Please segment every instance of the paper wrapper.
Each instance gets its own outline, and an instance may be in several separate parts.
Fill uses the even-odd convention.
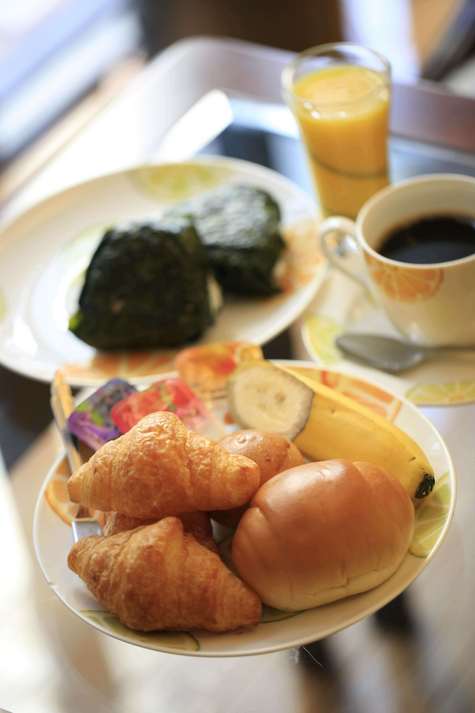
[[[136,391],[135,387],[121,379],[111,379],[78,405],[69,416],[67,422],[68,430],[82,442],[95,451],[108,441],[118,437],[121,433],[111,417],[111,410],[114,405]]]

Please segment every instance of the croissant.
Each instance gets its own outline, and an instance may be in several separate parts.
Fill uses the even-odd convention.
[[[259,466],[247,457],[229,453],[219,445],[196,433],[188,430],[177,416],[170,412],[155,412],[143,418],[128,432],[115,440],[107,442],[68,480],[69,499],[89,507],[107,511],[117,511],[143,520],[199,510],[228,509],[245,503],[253,496],[260,483]]]
[[[213,538],[211,522],[208,513],[197,511],[189,513],[183,513],[179,517],[186,531],[192,534],[199,543],[211,550],[217,552],[217,546]],[[140,526],[151,524],[157,521],[156,519],[149,520],[145,520],[133,517],[116,512],[111,512],[107,513],[103,513],[103,536],[109,536],[121,532],[134,529]]]
[[[214,632],[221,632],[256,624],[260,619],[261,603],[257,595],[230,571],[216,554],[199,544],[191,534],[185,533],[181,521],[174,517],[167,517],[154,524],[119,533],[109,537],[95,536],[81,539],[73,547],[68,556],[68,566],[84,580],[89,589],[102,605],[117,616],[122,623],[133,629],[144,631],[163,629],[181,630],[202,629]]]

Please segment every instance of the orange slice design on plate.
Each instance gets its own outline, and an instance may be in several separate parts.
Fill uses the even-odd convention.
[[[146,376],[173,370],[174,364],[175,351],[143,351],[141,352],[131,352],[123,355],[121,376]]]
[[[365,253],[365,259],[373,279],[385,295],[392,299],[404,302],[411,302],[427,300],[437,293],[443,281],[443,270],[439,268],[403,268],[387,263],[383,263]]]
[[[174,370],[174,358],[176,351],[142,351],[138,352],[123,352],[111,354],[98,352],[87,364],[66,364],[61,368],[66,378],[77,378],[108,379],[114,377],[130,378],[143,376],[144,377],[167,372]]]
[[[401,402],[398,398],[378,387],[361,380],[353,378],[344,374],[331,372],[323,370],[320,373],[321,382],[350,398],[362,404],[392,422],[394,421],[401,407]]]
[[[70,475],[70,469],[65,458],[60,463],[51,477],[45,490],[45,498],[52,509],[68,526],[76,516],[79,510],[79,505],[70,501],[67,488],[67,481]]]
[[[100,526],[103,527],[105,523],[105,513],[96,510],[92,511],[88,511],[79,504],[70,501],[67,486],[67,482],[70,476],[70,470],[66,458],[63,458],[51,476],[47,484],[44,494],[46,500],[51,508],[67,525],[71,525],[72,521],[77,517],[93,517],[98,521]]]
[[[283,274],[278,278],[283,291],[288,293],[309,283],[315,275],[316,268],[325,260],[318,249],[318,221],[306,218],[298,221],[288,226],[283,229],[283,237],[288,247],[284,261]]]

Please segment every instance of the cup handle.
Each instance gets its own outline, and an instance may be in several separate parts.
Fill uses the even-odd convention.
[[[340,216],[333,216],[324,220],[321,224],[319,234],[321,249],[330,264],[348,277],[362,287],[373,302],[374,298],[371,288],[366,280],[359,274],[355,271],[351,270],[343,264],[345,258],[348,254],[358,252],[361,256],[361,251],[356,236],[356,224],[350,219]]]

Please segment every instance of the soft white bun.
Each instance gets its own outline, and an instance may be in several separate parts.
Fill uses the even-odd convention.
[[[414,507],[408,495],[400,483],[382,469],[369,463],[331,460],[301,465],[281,473],[260,487],[239,523],[232,544],[232,559],[241,578],[258,593],[264,603],[282,610],[303,610],[371,589],[386,580],[396,571],[407,552],[412,536],[414,524]]]

